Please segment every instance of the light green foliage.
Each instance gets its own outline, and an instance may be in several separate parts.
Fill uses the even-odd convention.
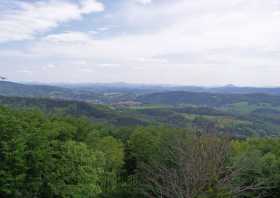
[[[101,192],[101,188],[98,184],[100,178],[104,171],[103,167],[104,165],[104,161],[102,153],[96,153],[89,149],[88,146],[82,143],[77,143],[73,141],[67,141],[62,147],[61,159],[57,160],[58,167],[55,167],[55,170],[53,170],[56,174],[54,179],[56,182],[51,186],[54,188],[55,194],[59,195],[62,197],[82,197],[94,197]]]
[[[237,142],[233,143],[233,168],[236,172],[237,176],[232,179],[232,184],[237,193],[241,197],[256,197],[262,195],[262,197],[268,197],[275,198],[280,196],[280,140],[278,139],[265,138],[263,139],[253,139],[243,142]]]
[[[123,144],[119,141],[112,137],[108,136],[109,137],[105,137],[99,140],[96,145],[96,149],[101,151],[104,153],[106,160],[106,169],[113,172],[116,172],[122,167],[124,158],[124,149]]]
[[[160,150],[160,146],[161,136],[163,132],[160,128],[155,127],[151,127],[149,128],[137,128],[133,134],[131,136],[129,142],[129,148],[131,152],[131,156],[135,158],[139,162],[143,161],[146,162],[153,160],[155,160],[158,156]]]
[[[96,197],[102,193],[101,183],[106,171],[116,174],[116,171],[123,165],[123,148],[121,143],[111,137],[98,137],[99,145],[93,147],[85,142],[80,142],[87,137],[89,133],[96,134],[98,129],[84,119],[79,119],[56,117],[49,118],[37,111],[14,111],[4,108],[0,108],[0,197],[10,198],[19,197],[54,197],[58,198],[67,197],[86,197]]]
[[[4,194],[11,195],[17,197],[21,195],[21,191],[24,187],[24,181],[26,168],[25,155],[24,151],[26,146],[24,138],[22,136],[24,130],[23,126],[20,125],[21,121],[15,116],[10,116],[9,114],[10,112],[5,109],[1,108],[0,111],[2,112],[0,116],[0,188],[0,195]]]

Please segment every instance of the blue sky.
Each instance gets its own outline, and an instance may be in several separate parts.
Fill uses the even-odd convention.
[[[216,85],[230,84],[260,86],[280,86],[280,0],[274,0],[170,0],[0,0],[0,75],[7,76],[10,80],[21,81],[81,83],[86,82],[121,82],[159,84]]]

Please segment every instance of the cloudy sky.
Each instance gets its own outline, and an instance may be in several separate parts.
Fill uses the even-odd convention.
[[[216,85],[232,84],[241,85],[268,86],[280,86],[280,0],[114,0],[0,0],[0,75],[7,76],[10,80],[19,81],[54,82],[121,82],[159,84]]]

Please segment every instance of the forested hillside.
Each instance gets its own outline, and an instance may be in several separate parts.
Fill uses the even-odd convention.
[[[267,197],[278,198],[280,194],[280,155],[278,151],[280,147],[280,96],[260,94],[227,94],[184,92],[145,93],[143,92],[95,93],[88,90],[81,90],[62,88],[59,97],[53,95],[54,91],[52,87],[49,95],[45,95],[46,89],[41,90],[44,94],[35,94],[23,88],[29,97],[0,96],[0,197],[7,198],[27,197],[52,198],[76,197],[95,198],[146,198],[150,197],[179,198],[242,198]],[[89,91],[88,99],[80,96]]]
[[[12,97],[6,97],[0,96],[0,104],[17,109],[38,109],[50,115],[54,114],[86,117],[92,121],[100,123],[106,123],[113,126],[145,126],[149,125],[158,126],[164,125],[165,126],[180,128],[191,128],[195,130],[206,130],[209,132],[217,132],[221,134],[229,134],[236,137],[240,137],[244,138],[250,136],[278,136],[280,133],[280,111],[276,108],[272,109],[271,106],[264,105],[258,106],[250,106],[247,104],[239,104],[227,107],[228,108],[218,108],[195,106],[176,107],[159,105],[160,106],[151,106],[147,105],[132,107],[118,107],[103,105],[90,104],[85,102],[55,99],[32,98]]]
[[[146,122],[130,116],[125,113],[119,112],[108,106],[102,105],[90,104],[82,101],[64,100],[57,99],[37,98],[12,97],[0,96],[0,104],[15,108],[36,108],[50,114],[57,113],[57,114],[77,116],[82,116],[86,117],[91,120],[110,124],[116,124],[121,126],[136,125],[142,125]]]
[[[31,97],[50,98],[54,98],[78,100],[92,100],[94,101],[98,95],[98,94],[93,93],[80,90],[75,90],[62,87],[48,85],[32,84],[25,84],[6,81],[0,81],[0,95],[3,96],[8,96],[27,97]]]
[[[179,91],[181,92],[166,92],[149,94],[137,97],[137,100],[148,104],[154,104],[177,105],[195,105],[215,107],[220,107],[229,105],[239,103],[245,102],[251,105],[265,104],[269,104],[273,106],[280,106],[280,96],[275,95],[259,94],[223,94],[207,93],[185,92]]]
[[[41,97],[45,96],[45,97],[49,96],[49,97],[53,96],[57,94],[64,94],[68,91],[67,89],[53,86],[39,85],[29,85],[11,82],[5,81],[0,81],[0,91],[1,95],[12,96],[34,96]]]
[[[280,156],[279,152],[280,142],[278,138],[269,138],[241,140],[237,140],[229,136],[188,129],[179,129],[167,127],[131,127],[127,128],[111,127],[93,122],[85,118],[56,115],[47,115],[38,110],[14,110],[4,107],[0,107],[0,196],[4,198],[29,197],[51,197],[55,198],[72,197],[143,198],[147,197],[188,198],[204,198],[219,197],[224,198],[265,197],[278,198],[280,194]]]

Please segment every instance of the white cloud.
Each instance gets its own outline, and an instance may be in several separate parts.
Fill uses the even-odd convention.
[[[88,73],[92,73],[94,71],[92,69],[88,68],[81,68],[80,71]]]
[[[43,67],[43,70],[48,71],[46,70],[51,70],[57,68],[57,65],[53,64],[47,64],[47,65]]]
[[[132,59],[133,61],[137,61],[143,63],[158,63],[167,64],[168,62],[168,60],[164,58],[151,58],[139,57],[141,58]]]
[[[32,75],[33,73],[33,71],[29,70],[18,70],[17,72],[22,74],[25,75]]]
[[[101,63],[103,64],[98,64],[99,67],[104,68],[114,68],[122,66],[120,64],[112,63]]]
[[[97,28],[97,30],[102,32],[110,30],[110,27],[101,27]]]
[[[275,75],[279,72],[280,52],[280,14],[280,4],[275,4],[276,0],[236,0],[232,1],[216,0],[175,0],[171,3],[167,0],[159,0],[148,6],[140,6],[130,1],[121,8],[110,13],[112,17],[107,19],[106,23],[98,23],[97,27],[104,25],[119,25],[119,28],[112,28],[107,32],[122,31],[127,34],[112,34],[115,36],[102,36],[102,31],[90,26],[90,31],[86,32],[72,31],[49,35],[39,40],[34,40],[29,47],[24,48],[24,52],[38,58],[55,60],[60,59],[66,60],[73,59],[87,61],[82,67],[96,72],[94,80],[106,80],[142,82],[201,84],[226,84],[230,83],[243,84],[259,84],[268,85],[280,83],[279,78]],[[80,72],[81,65],[72,65],[65,61],[64,66],[65,73]],[[83,76],[85,81],[91,81],[93,75]],[[156,78],[160,71],[161,77]],[[106,68],[107,73],[103,72]]]
[[[84,14],[88,14],[94,12],[100,12],[104,11],[104,5],[100,2],[95,1],[97,0],[85,0],[81,2],[81,7],[80,5],[81,13]]]
[[[147,4],[151,3],[153,1],[151,0],[134,0],[135,2],[146,5]]]
[[[81,32],[65,32],[63,33],[57,34],[53,34],[46,36],[46,37],[42,39],[47,42],[62,43],[79,43],[88,42],[91,38],[88,34]]]
[[[49,64],[45,67],[52,69],[58,67],[54,64]]]
[[[99,12],[104,10],[103,4],[94,0],[81,0],[79,4],[64,0],[56,1],[58,0],[53,0],[30,2],[28,3],[15,0],[14,3],[15,7],[11,8],[8,8],[0,13],[0,42],[15,41],[20,40],[31,39],[37,34],[46,32],[53,28],[57,27],[59,24],[73,20],[81,19],[83,15],[88,14],[94,12]]]

